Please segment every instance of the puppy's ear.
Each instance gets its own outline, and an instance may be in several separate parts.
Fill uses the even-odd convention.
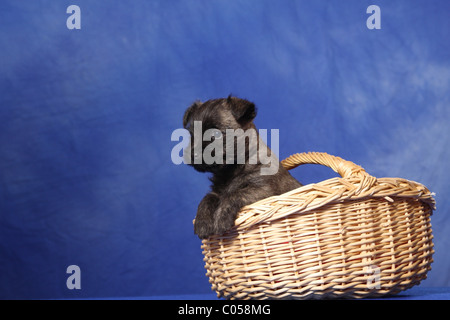
[[[227,103],[230,105],[231,111],[233,115],[240,125],[244,125],[252,121],[256,117],[257,111],[256,106],[251,102],[246,100],[233,97],[230,95],[227,99]]]
[[[191,117],[194,110],[194,109],[198,108],[201,104],[201,102],[199,101],[195,101],[185,112],[184,116],[183,117],[183,126],[185,129],[190,120],[190,116]]]

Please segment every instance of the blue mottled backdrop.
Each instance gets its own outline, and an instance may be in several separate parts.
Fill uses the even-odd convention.
[[[183,112],[192,101],[226,96],[230,93],[254,101],[260,110],[255,122],[259,128],[280,130],[280,158],[302,151],[324,151],[358,163],[376,177],[401,177],[420,182],[436,193],[437,209],[432,218],[435,240],[435,261],[424,286],[450,286],[450,186],[449,160],[450,156],[450,2],[433,0],[315,1],[273,0],[93,1],[4,0],[0,2],[0,298],[52,298],[175,295],[211,292],[205,275],[199,241],[193,234],[192,222],[199,202],[208,189],[208,177],[187,166],[173,164],[170,155],[176,143],[171,141],[171,132],[181,126]],[[294,170],[294,175],[304,183],[316,182],[335,176],[331,170],[317,166],[305,166]],[[81,270],[81,290],[69,290],[66,285],[68,265],[78,265]],[[81,9],[81,29],[68,29],[66,9],[74,3]],[[372,3],[381,8],[381,29],[368,29],[366,21],[371,15],[365,12]]]

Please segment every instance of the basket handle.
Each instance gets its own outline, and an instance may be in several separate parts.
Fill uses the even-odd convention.
[[[377,181],[377,179],[369,174],[361,167],[350,161],[345,160],[339,157],[330,155],[326,153],[316,152],[310,152],[306,153],[299,153],[292,155],[281,161],[282,165],[288,170],[295,168],[300,165],[305,164],[318,164],[326,166],[330,168],[340,175],[343,179],[355,179],[360,180],[360,184],[357,190],[359,192],[370,189]]]
[[[282,165],[288,170],[290,170],[304,164],[318,164],[326,166],[330,168],[340,175],[341,177],[346,178],[358,176],[368,176],[368,175],[363,168],[357,165],[352,162],[345,160],[339,157],[330,155],[326,153],[316,152],[310,152],[306,153],[300,153],[294,154],[285,159],[281,161]]]

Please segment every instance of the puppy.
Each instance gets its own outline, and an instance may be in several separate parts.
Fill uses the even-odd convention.
[[[255,105],[246,100],[230,96],[226,98],[209,100],[203,103],[195,102],[185,112],[183,119],[183,127],[189,131],[191,138],[191,143],[184,151],[184,156],[188,163],[200,172],[212,172],[210,179],[212,183],[211,190],[200,202],[195,220],[194,231],[201,240],[215,234],[221,235],[233,227],[237,214],[242,207],[268,197],[281,194],[302,186],[298,181],[294,179],[260,138],[253,122],[257,112]]]

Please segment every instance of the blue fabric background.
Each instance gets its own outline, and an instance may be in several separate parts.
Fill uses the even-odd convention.
[[[436,193],[437,209],[432,218],[436,251],[427,286],[450,286],[449,156],[450,86],[450,2],[444,0],[350,1],[193,0],[173,1],[86,1],[5,0],[0,2],[0,298],[43,298],[157,296],[210,293],[210,286],[205,275],[199,241],[193,234],[192,222],[199,202],[210,186],[206,176],[185,165],[173,165],[169,154],[176,143],[170,140],[172,131],[180,127],[185,108],[196,99],[204,100],[233,94],[254,101],[259,109],[257,128],[280,129],[280,159],[297,152],[320,151],[340,156],[359,164],[376,177],[400,177],[420,182]],[[303,166],[292,172],[303,183],[317,182],[335,176],[332,170],[318,166]],[[67,8],[71,3],[81,7],[81,31],[66,28]],[[372,3],[381,7],[381,30],[368,30],[366,8]],[[81,290],[68,290],[66,268],[73,263],[81,268]]]

